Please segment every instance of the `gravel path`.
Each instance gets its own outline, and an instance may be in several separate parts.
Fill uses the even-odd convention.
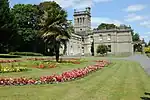
[[[149,58],[145,55],[137,54],[135,54],[129,57],[121,58],[105,58],[108,59],[116,59],[127,60],[139,62],[144,69],[146,73],[147,72],[150,76],[150,58]]]
[[[127,58],[125,58],[125,59],[139,62],[146,72],[150,75],[150,58],[149,58],[145,55],[136,54]]]

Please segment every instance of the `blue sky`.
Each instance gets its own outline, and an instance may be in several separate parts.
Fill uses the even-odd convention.
[[[103,22],[108,23],[113,23],[117,25],[122,24],[131,25],[135,32],[137,32],[140,34],[141,38],[143,38],[148,42],[150,39],[150,12],[149,14],[150,8],[150,0],[54,0],[55,1],[63,7],[68,13],[68,18],[69,20],[73,20],[73,13],[74,9],[80,10],[84,10],[86,6],[87,7],[91,7],[92,21],[92,28],[97,27],[97,25],[98,25]],[[27,4],[28,3],[37,4],[43,1],[45,1],[43,0],[10,0],[10,5],[12,6],[17,3],[23,3]],[[45,0],[46,1],[53,1],[51,0]]]

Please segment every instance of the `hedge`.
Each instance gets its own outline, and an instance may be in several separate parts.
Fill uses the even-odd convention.
[[[0,58],[21,58],[21,56],[17,55],[13,55],[5,54],[0,54]]]
[[[43,54],[31,52],[11,52],[8,54],[12,55],[16,55],[25,56],[43,56]]]

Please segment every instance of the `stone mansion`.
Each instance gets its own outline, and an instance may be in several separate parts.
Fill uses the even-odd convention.
[[[77,55],[91,55],[91,49],[92,41],[94,44],[94,55],[97,55],[96,50],[98,46],[98,45],[103,44],[108,46],[109,50],[109,52],[108,53],[117,55],[118,54],[125,54],[123,53],[132,54],[133,52],[132,36],[131,33],[132,29],[129,27],[128,28],[122,27],[116,29],[112,29],[106,30],[107,29],[101,30],[91,30],[91,9],[92,8],[88,7],[84,10],[86,11],[78,11],[74,10],[74,29],[75,33],[72,34],[72,36],[67,45],[67,50],[66,55],[70,56]]]

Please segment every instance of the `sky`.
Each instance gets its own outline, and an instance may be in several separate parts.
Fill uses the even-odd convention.
[[[140,34],[140,39],[144,38],[147,43],[150,39],[150,0],[10,0],[10,6],[14,6],[13,5],[18,3],[29,4],[39,4],[40,2],[47,1],[53,1],[57,2],[60,6],[66,10],[68,14],[68,18],[69,20],[73,20],[73,17],[74,9],[76,9],[80,11],[83,10],[85,10],[86,7],[91,7],[91,14],[92,28],[96,28],[100,23],[112,23],[118,25],[122,24],[129,25],[133,28],[134,32],[136,32]]]

